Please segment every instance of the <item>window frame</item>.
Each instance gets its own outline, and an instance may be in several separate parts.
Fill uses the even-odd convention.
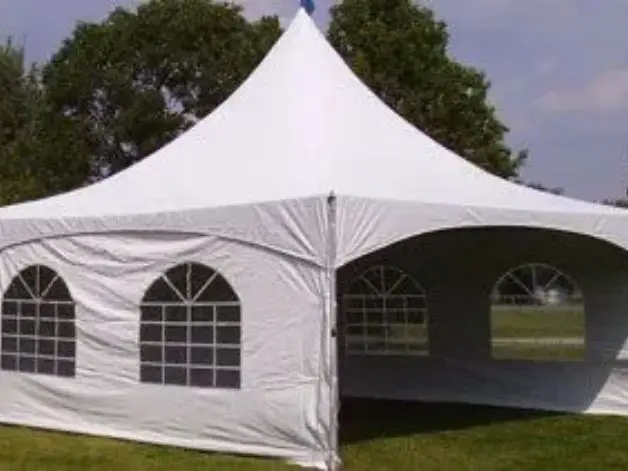
[[[185,261],[172,266],[154,280],[146,290],[140,304],[139,343],[139,379],[141,383],[168,386],[181,386],[214,389],[241,389],[242,371],[242,306],[238,294],[222,273],[207,265],[196,262]],[[200,300],[214,283],[221,284],[222,293],[214,293],[219,297],[223,296],[228,299]],[[207,276],[199,286],[194,270]],[[162,299],[146,299],[164,294]],[[185,277],[178,272],[185,267]],[[186,286],[177,286],[181,281]],[[177,273],[178,277],[174,279],[173,273]]]
[[[490,345],[491,357],[496,361],[578,362],[584,361],[587,355],[586,306],[584,293],[575,278],[552,264],[544,262],[527,262],[510,267],[501,274],[491,288],[489,303]],[[547,316],[542,312],[553,307],[559,314],[559,308],[566,311],[561,315],[568,320],[572,313],[575,321],[570,328],[581,332],[573,333],[566,338],[556,325],[557,333],[550,336],[544,330],[540,321],[535,324],[534,319]],[[503,333],[509,323],[523,324],[524,315],[531,317],[531,333],[524,337],[512,337]],[[502,294],[498,292],[500,285],[508,282],[519,287],[526,294]],[[549,293],[558,280],[559,282],[553,296]],[[538,275],[539,268],[546,272],[544,277]],[[512,318],[510,322],[505,321],[507,312]],[[530,270],[525,278],[520,274]],[[545,278],[545,282],[538,282],[541,278]],[[530,280],[533,285],[527,286]],[[568,289],[562,289],[566,284]],[[509,297],[511,302],[506,302]],[[548,343],[549,338],[553,339]]]
[[[34,264],[26,267],[15,275],[4,292],[0,309],[0,370],[7,372],[43,375],[66,378],[76,377],[77,345],[76,318],[76,306],[68,285],[59,273],[44,264]],[[42,288],[44,273],[48,279]]]
[[[369,267],[356,275],[348,284],[346,291],[341,294],[341,313],[342,343],[347,356],[364,356],[373,355],[388,356],[392,355],[407,356],[425,356],[429,354],[429,312],[427,292],[414,276],[392,264],[377,264]],[[403,331],[403,340],[393,341],[391,333],[395,328]],[[407,282],[413,291],[409,292],[395,293],[396,290]],[[381,282],[378,286],[369,276],[379,271]],[[370,292],[356,291],[361,282]],[[392,287],[387,284],[387,272],[389,276],[394,275]],[[418,329],[422,335],[418,338],[414,337],[413,329]],[[375,322],[371,320],[380,316],[381,322]]]

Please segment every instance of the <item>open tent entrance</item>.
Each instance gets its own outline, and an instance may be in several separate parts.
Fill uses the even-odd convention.
[[[628,295],[621,287],[627,276],[627,253],[608,243],[584,235],[540,229],[508,227],[443,230],[407,239],[366,255],[342,267],[338,272],[339,378],[341,397],[411,400],[431,402],[457,402],[560,411],[585,411],[591,408],[617,365],[628,333],[628,316],[623,315]]]

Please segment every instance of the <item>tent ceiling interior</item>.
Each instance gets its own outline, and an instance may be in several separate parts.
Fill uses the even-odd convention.
[[[625,376],[628,292],[628,220],[625,211],[540,192],[491,176],[445,148],[389,110],[351,71],[302,10],[259,66],[232,96],[189,131],[133,167],[93,185],[53,197],[0,208],[0,285],[3,295],[1,314],[0,422],[208,450],[278,457],[300,465],[329,469],[338,466],[338,395],[479,403],[571,411],[628,414],[628,383]]]

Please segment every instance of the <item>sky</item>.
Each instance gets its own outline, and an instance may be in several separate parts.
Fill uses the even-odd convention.
[[[451,37],[450,52],[456,59],[485,71],[492,84],[490,98],[497,108],[500,117],[511,130],[507,141],[515,148],[528,148],[531,156],[522,173],[524,179],[553,187],[562,187],[569,196],[592,200],[625,196],[628,185],[628,58],[625,46],[628,42],[628,0],[423,0],[447,25]],[[47,59],[70,33],[77,21],[100,21],[116,6],[133,7],[140,0],[0,0],[0,37],[10,35],[25,46],[29,60],[41,61]],[[275,13],[287,24],[298,8],[298,0],[239,0],[251,17]],[[326,28],[331,0],[317,0],[314,17],[319,27]]]

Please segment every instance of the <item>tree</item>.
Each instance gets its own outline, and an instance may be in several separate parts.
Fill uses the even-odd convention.
[[[27,68],[23,49],[15,46],[10,40],[0,48],[0,131],[0,205],[31,199],[70,189],[85,178],[84,159],[74,157],[81,155],[69,122],[62,116],[54,115],[46,105],[45,93],[39,82],[38,69],[34,66]]]
[[[241,8],[229,3],[215,3],[210,0],[153,0],[139,6],[135,12],[116,8],[103,23],[81,23],[45,68],[43,76],[51,104],[55,111],[70,118],[78,130],[92,160],[92,175],[98,176],[102,170],[117,172],[140,160],[173,139],[223,102],[244,80],[279,36],[281,30],[277,18],[266,17],[251,23],[244,18]]]
[[[16,156],[31,128],[33,107],[36,102],[36,87],[33,74],[26,74],[23,50],[14,46],[10,38],[4,45],[0,46],[0,108],[0,204],[6,204],[20,197],[15,194],[18,187],[27,188],[31,186],[31,178],[18,178],[16,162]]]
[[[34,101],[36,89],[33,73],[26,73],[23,50],[14,46],[10,38],[5,44],[0,46],[0,95],[0,151],[3,155],[13,151],[15,144],[20,138],[27,125]]]
[[[345,0],[331,9],[331,21],[328,33],[329,40],[362,80],[385,102],[407,120],[442,144],[483,168],[505,178],[511,178],[516,176],[527,155],[524,150],[515,155],[504,141],[508,129],[496,116],[495,108],[486,102],[490,85],[482,72],[454,61],[447,55],[448,37],[445,24],[435,20],[432,10],[417,5],[411,0]]]

